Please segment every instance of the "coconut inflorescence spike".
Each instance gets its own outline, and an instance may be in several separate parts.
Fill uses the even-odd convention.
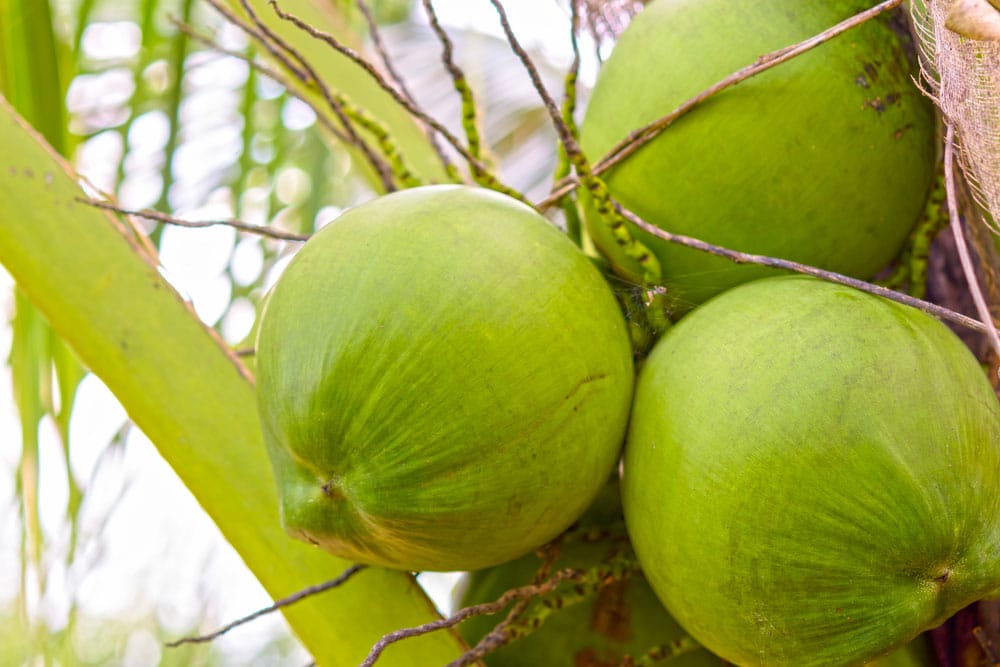
[[[527,665],[545,665],[549,667],[605,667],[621,665],[626,658],[638,659],[656,647],[686,638],[687,634],[666,612],[640,572],[587,589],[567,583],[543,598],[533,600],[517,623],[534,625],[541,612],[558,609],[528,636],[517,638],[484,658],[491,667],[519,667]],[[607,486],[580,520],[579,529],[565,536],[559,547],[558,557],[552,564],[553,569],[570,568],[588,571],[602,564],[623,547],[625,539],[618,483]],[[530,582],[541,562],[535,555],[529,555],[513,561],[471,573],[461,588],[459,603],[464,606],[495,599],[507,590]],[[497,618],[483,616],[468,620],[458,627],[462,635],[473,647],[497,625]],[[692,650],[669,661],[677,667],[723,667],[723,660],[696,646]],[[573,597],[576,604],[565,606],[564,597]],[[587,539],[589,534],[595,534],[597,539]]]

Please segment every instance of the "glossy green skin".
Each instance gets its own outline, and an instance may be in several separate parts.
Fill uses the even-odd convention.
[[[649,580],[670,612],[705,646],[738,665],[850,666],[887,652],[1000,587],[1000,407],[979,365],[960,341],[942,324],[915,310],[843,287],[802,277],[779,277],[747,284],[723,294],[687,316],[658,343],[640,375],[624,460],[623,501],[629,533]]]
[[[584,511],[616,463],[624,436],[633,383],[630,344],[616,302],[601,276],[575,246],[531,209],[496,193],[456,186],[434,186],[396,193],[350,210],[315,235],[291,262],[265,305],[257,346],[259,409],[281,496],[283,521],[289,533],[351,560],[407,570],[452,570],[484,567],[514,558],[556,536]]]
[[[933,177],[935,142],[933,107],[911,82],[911,68],[895,31],[881,18],[848,32],[814,50],[731,88],[684,116],[652,142],[606,175],[611,193],[618,201],[658,227],[741,251],[781,257],[864,278],[871,277],[894,257],[920,214]],[[667,114],[683,102],[762,55],[805,39],[873,4],[867,0],[657,0],[649,4],[623,34],[598,79],[582,125],[582,148],[594,162],[633,130]],[[683,310],[737,284],[775,273],[761,266],[743,265],[671,244],[630,226],[632,233],[657,254],[677,309]],[[639,265],[624,253],[588,204],[583,208],[587,228],[596,245],[623,275],[638,281],[643,277]]]

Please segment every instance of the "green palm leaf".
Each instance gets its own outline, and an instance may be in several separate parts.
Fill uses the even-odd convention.
[[[0,209],[0,259],[27,295],[90,368],[112,389],[137,425],[143,429],[266,588],[276,598],[336,576],[348,564],[286,537],[279,525],[276,495],[256,416],[253,383],[243,367],[196,318],[190,308],[162,278],[153,260],[128,231],[100,212],[76,201],[82,193],[72,172],[5,102],[0,102]],[[362,573],[345,587],[290,607],[285,616],[320,665],[356,665],[381,634],[432,619],[434,611],[410,575],[373,569]],[[444,664],[462,651],[454,635],[438,634],[410,641],[385,656],[386,665]]]

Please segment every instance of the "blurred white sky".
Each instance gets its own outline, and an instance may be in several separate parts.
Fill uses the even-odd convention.
[[[111,519],[76,572],[53,568],[53,594],[32,604],[55,627],[65,622],[68,596],[72,590],[85,611],[110,618],[155,612],[164,626],[184,632],[207,604],[210,616],[222,623],[269,604],[269,598],[143,434],[131,429],[121,450],[98,467],[99,455],[126,420],[124,412],[98,378],[89,375],[79,389],[71,429],[73,474],[87,489],[83,529],[95,533],[106,515]],[[215,324],[230,298],[229,282],[223,275],[223,263],[239,240],[231,229],[190,230],[171,228],[164,235],[161,258],[172,283],[191,298],[201,319]],[[0,371],[0,608],[8,604],[18,592],[19,533],[14,481],[20,450],[20,428],[12,398],[9,373],[4,365]],[[505,0],[511,21],[526,46],[542,47],[557,62],[569,62],[568,21],[565,11],[552,0]],[[58,545],[67,542],[64,518],[67,496],[58,441],[51,423],[41,425],[41,513],[47,540]],[[435,5],[446,25],[467,27],[502,36],[496,16],[488,0],[435,0]],[[258,648],[284,626],[279,616],[273,614],[218,641],[232,665],[247,665]],[[100,138],[80,154],[80,168],[99,185],[109,180],[108,165],[115,163],[122,149],[120,142]],[[130,53],[138,37],[134,24],[101,25],[89,48],[112,54]],[[157,199],[148,182],[149,165],[135,164],[126,178],[123,204],[147,206]],[[0,268],[0,360],[8,358],[13,283]],[[248,303],[233,309],[222,327],[229,341],[241,340],[252,324],[253,312]],[[252,281],[261,272],[261,254],[248,244],[238,244],[233,271]],[[156,664],[161,646],[150,638],[130,647],[129,665]],[[152,152],[163,146],[163,120],[152,115],[139,121]],[[428,586],[442,605],[447,605],[454,577],[432,577]],[[205,216],[227,216],[232,212],[210,202],[198,212]],[[205,155],[182,155],[193,167],[209,158]],[[290,664],[307,664],[305,654],[295,657]],[[228,77],[224,62],[214,76]],[[76,103],[87,104],[86,89],[81,97]]]

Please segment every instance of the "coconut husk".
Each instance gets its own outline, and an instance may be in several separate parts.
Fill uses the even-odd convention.
[[[650,0],[582,0],[582,10],[585,24],[594,38],[599,44],[615,40],[627,26],[631,20]]]
[[[997,254],[1000,214],[1000,0],[911,0],[911,13],[920,53],[921,69],[920,84],[941,110],[944,121],[954,127],[958,161],[961,172],[957,192],[967,242],[976,258],[976,267],[985,298],[996,321],[1000,311],[1000,261]],[[931,289],[941,304],[967,311],[962,302],[968,300],[960,292],[969,290],[960,270],[939,259],[936,268],[932,257]],[[985,349],[982,340],[966,340],[982,360],[996,367],[996,355]]]
[[[963,172],[972,187],[972,194],[995,221],[1000,221],[1000,15],[999,0],[923,0],[912,3],[912,13],[922,57],[922,83],[941,109],[946,121],[955,126]]]

